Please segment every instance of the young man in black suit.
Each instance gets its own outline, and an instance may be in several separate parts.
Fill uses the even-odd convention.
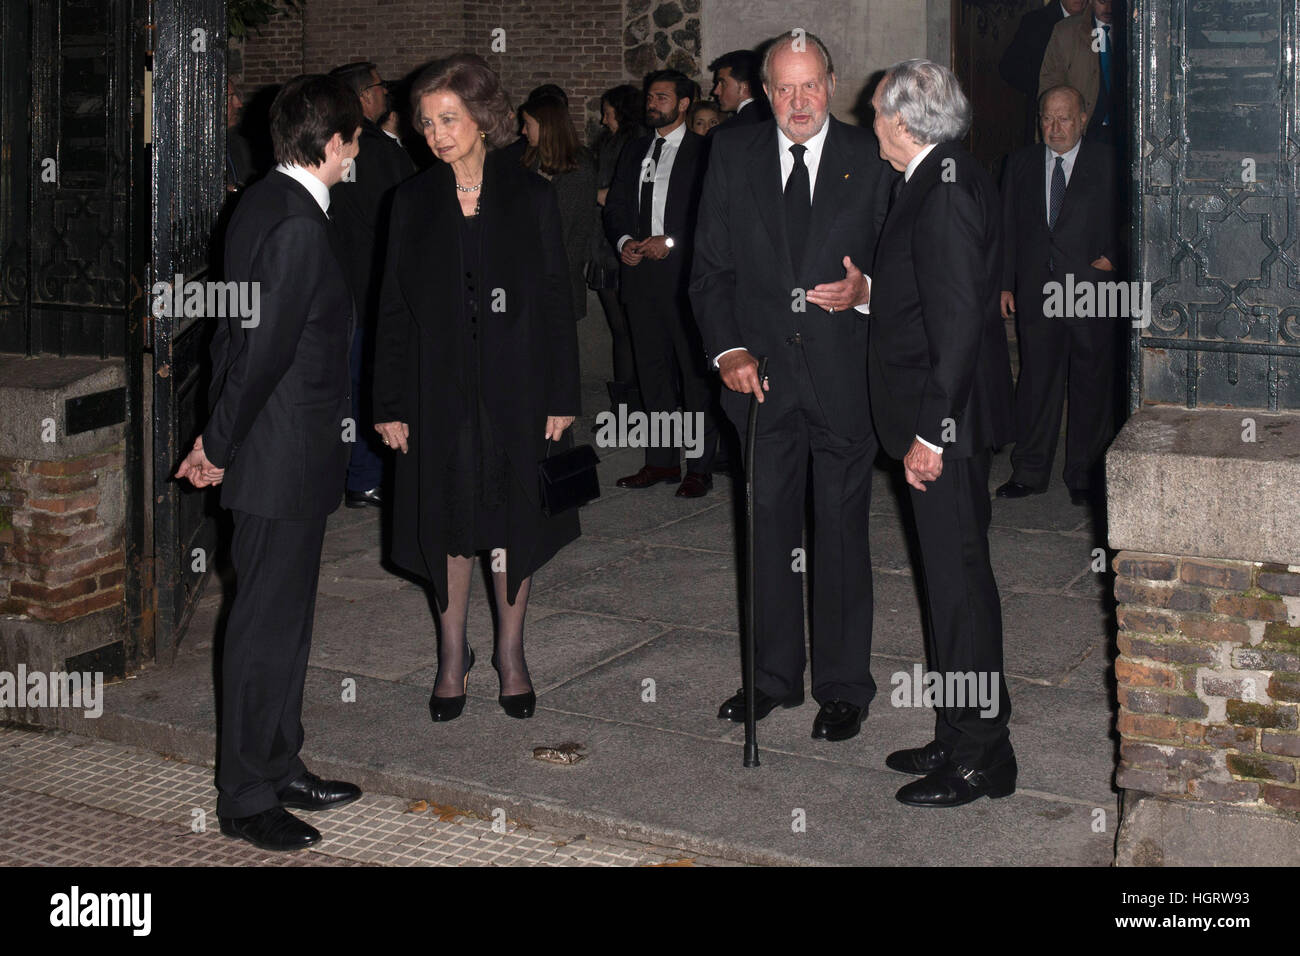
[[[806,49],[796,49],[791,35],[774,41],[764,61],[763,76],[776,118],[769,122],[713,131],[710,162],[697,227],[691,294],[708,353],[722,377],[722,407],[739,431],[745,430],[751,394],[761,402],[755,451],[756,713],[761,719],[777,706],[793,707],[803,703],[805,656],[802,560],[806,490],[811,456],[814,509],[812,690],[821,707],[812,727],[812,737],[841,741],[857,734],[876,689],[869,670],[873,611],[868,526],[873,460],[877,451],[865,376],[871,260],[893,177],[869,131],[841,123],[828,113],[836,79],[828,50],[814,35],[805,33]],[[723,703],[719,718],[744,720],[743,692]],[[759,356],[769,358],[767,380],[758,381]]]
[[[891,753],[887,766],[923,777],[898,791],[899,801],[916,806],[958,806],[983,796],[1000,797],[1014,792],[1017,769],[1007,727],[1011,707],[1003,672],[1001,608],[989,555],[990,494],[988,486],[992,449],[1010,441],[1012,400],[1008,345],[999,309],[1001,210],[996,188],[979,163],[958,144],[970,125],[971,107],[951,70],[927,60],[909,60],[891,67],[872,97],[881,155],[905,175],[884,225],[874,267],[869,372],[872,408],[882,448],[903,463],[918,533],[928,614],[926,632],[930,669],[943,677],[943,695],[936,708],[935,739],[924,747]]]
[[[320,75],[296,77],[283,86],[271,108],[271,133],[278,166],[248,189],[231,221],[226,240],[226,279],[255,285],[257,308],[252,318],[230,317],[218,326],[213,344],[212,415],[177,474],[199,487],[222,483],[221,504],[233,512],[232,558],[238,586],[227,629],[222,662],[220,749],[216,776],[221,832],[268,850],[296,850],[320,841],[320,833],[284,809],[323,810],[352,802],[361,795],[356,786],[311,775],[298,756],[303,740],[301,710],[326,517],[338,507],[350,449],[345,421],[351,416],[348,361],[355,306],[329,216],[329,187],[338,182],[356,153],[361,114],[356,96],[338,80]]]
[[[999,498],[1018,498],[1045,491],[1050,480],[1068,382],[1068,415],[1064,478],[1074,504],[1086,504],[1092,491],[1100,487],[1104,451],[1112,435],[1116,325],[1130,316],[1045,315],[1050,283],[1068,288],[1113,281],[1118,258],[1114,210],[1115,192],[1113,150],[1082,137],[1088,122],[1082,95],[1068,86],[1045,91],[1040,114],[1044,144],[1027,146],[1007,157],[1002,184],[1004,243],[1001,302],[1003,318],[1017,316],[1021,365],[1015,400],[1016,443],[1012,455],[1012,478],[996,490]]]
[[[673,412],[677,407],[675,379],[681,380],[683,413],[703,416],[703,435],[699,458],[686,458],[687,473],[676,492],[679,497],[703,497],[712,486],[712,464],[719,443],[712,394],[688,294],[694,230],[707,157],[705,139],[686,128],[685,122],[695,84],[680,72],[665,69],[646,76],[646,124],[653,132],[628,144],[621,152],[604,210],[605,233],[621,256],[620,292],[627,312],[643,405],[648,414]],[[619,487],[640,489],[681,479],[677,447],[646,447],[645,465],[635,474],[618,479]]]
[[[752,50],[735,50],[722,55],[707,66],[714,78],[712,94],[724,112],[734,113],[731,117],[720,124],[718,128],[729,128],[760,123],[772,118],[772,110],[761,88],[759,80],[761,57]]]
[[[344,253],[344,262],[357,304],[358,321],[351,352],[353,417],[358,426],[347,473],[345,504],[352,508],[381,505],[384,463],[367,397],[372,393],[373,340],[392,194],[395,187],[415,172],[415,167],[400,143],[384,133],[376,123],[389,111],[388,94],[374,62],[359,62],[336,68],[329,74],[343,81],[358,98],[363,116],[357,156],[344,179],[330,188],[330,209]]]

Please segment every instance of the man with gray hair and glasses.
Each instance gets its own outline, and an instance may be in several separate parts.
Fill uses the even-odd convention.
[[[922,747],[894,752],[885,761],[890,768],[922,777],[898,790],[899,801],[914,806],[949,807],[1014,793],[1017,767],[1008,732],[1010,702],[1004,678],[1000,599],[989,556],[988,534],[991,512],[989,481],[992,450],[1012,440],[1012,390],[1007,339],[1000,311],[1001,208],[998,193],[987,172],[959,143],[971,124],[971,106],[951,70],[927,60],[914,58],[889,68],[872,98],[881,156],[903,174],[885,221],[873,269],[869,373],[872,410],[881,446],[892,458],[902,459],[919,539],[927,615],[925,634],[930,670],[943,676],[934,740]]]

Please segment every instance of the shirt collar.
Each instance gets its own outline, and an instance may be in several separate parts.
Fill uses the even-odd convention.
[[[830,125],[830,118],[829,113],[821,129],[803,144],[807,150],[805,157],[806,164],[811,155],[819,155],[825,142]],[[788,153],[791,146],[796,144],[777,126],[778,138],[782,152]]]
[[[736,114],[738,114],[748,105],[754,101],[754,97],[750,97],[742,101],[738,106],[736,110]]]
[[[675,147],[680,146],[686,132],[686,123],[683,123],[670,133],[662,137],[667,144]],[[657,139],[660,135],[658,130],[654,130],[652,135]]]
[[[909,162],[904,173],[904,180],[908,181],[919,166],[929,154],[938,144],[927,144]]]
[[[330,202],[330,195],[328,187],[319,179],[305,168],[299,165],[281,163],[276,166],[276,171],[283,173],[296,181],[306,188],[323,212],[327,215]]]

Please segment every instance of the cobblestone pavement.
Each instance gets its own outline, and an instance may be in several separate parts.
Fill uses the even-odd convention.
[[[324,835],[321,844],[301,853],[269,853],[221,834],[213,811],[212,770],[150,752],[64,733],[0,728],[0,865],[71,866],[399,866],[422,865],[520,866],[706,866],[727,863],[668,849],[525,825],[498,813],[496,821],[450,806],[369,792],[357,803],[325,814],[302,814]]]

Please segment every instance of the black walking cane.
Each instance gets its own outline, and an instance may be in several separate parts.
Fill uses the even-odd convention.
[[[748,416],[744,465],[746,488],[746,535],[747,539],[746,558],[747,590],[745,604],[745,631],[743,645],[742,679],[745,704],[745,738],[743,767],[756,767],[760,765],[756,737],[755,694],[755,632],[757,579],[754,552],[754,454],[759,402],[756,394],[751,396]],[[759,360],[758,371],[759,388],[765,380],[768,359],[764,357]]]

